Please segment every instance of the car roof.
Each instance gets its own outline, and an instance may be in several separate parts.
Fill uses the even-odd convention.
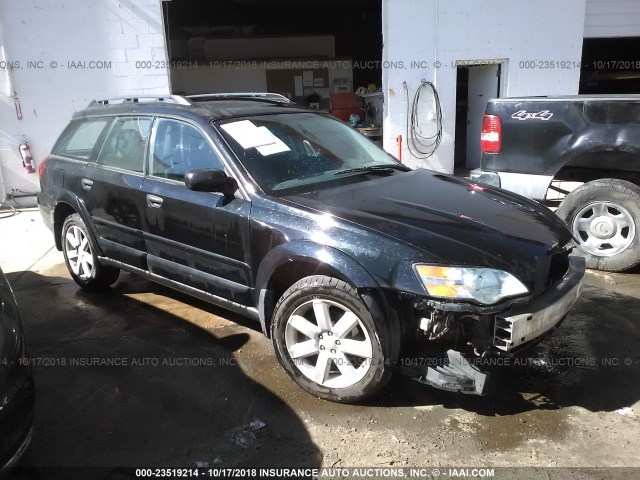
[[[318,112],[297,105],[276,94],[258,94],[216,94],[188,97],[173,96],[163,97],[138,97],[122,99],[95,100],[86,108],[72,115],[74,119],[108,115],[133,114],[176,115],[197,120],[213,121],[239,117],[270,114],[302,112]]]

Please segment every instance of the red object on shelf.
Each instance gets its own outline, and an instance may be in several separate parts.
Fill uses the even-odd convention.
[[[358,115],[363,122],[365,118],[365,112],[363,108],[363,99],[359,97],[353,92],[347,92],[345,93],[332,93],[330,96],[331,107],[330,108],[330,113],[337,118],[348,123],[350,115],[354,114]]]
[[[331,105],[331,109],[340,109],[363,108],[363,99],[359,97],[353,92],[347,92],[345,93],[332,93],[330,96]]]
[[[365,117],[364,118],[365,113],[363,109],[352,108],[350,109],[331,109],[331,115],[345,122],[349,122],[351,114],[357,114],[363,122]]]

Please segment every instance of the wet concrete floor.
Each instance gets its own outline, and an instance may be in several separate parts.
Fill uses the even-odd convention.
[[[8,273],[24,317],[37,390],[37,412],[33,442],[23,461],[24,472],[37,472],[37,467],[250,466],[260,465],[349,467],[356,466],[588,466],[640,466],[640,271],[623,274],[588,273],[583,294],[560,330],[516,364],[494,367],[490,394],[482,398],[439,391],[405,378],[394,378],[381,394],[359,405],[335,404],[314,398],[297,387],[277,364],[270,342],[253,321],[125,273],[109,293],[91,294],[81,291],[69,277],[60,254],[53,251],[27,268]]]

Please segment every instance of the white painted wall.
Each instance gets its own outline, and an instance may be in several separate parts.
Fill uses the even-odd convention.
[[[396,136],[403,135],[403,161],[412,166],[419,166],[445,172],[453,172],[456,93],[456,61],[490,60],[503,62],[502,96],[573,94],[578,92],[580,71],[577,64],[580,60],[585,20],[585,0],[538,0],[533,3],[509,0],[383,0],[383,62],[388,62],[382,72],[385,92],[384,148],[397,156]],[[442,144],[429,160],[420,160],[410,156],[406,146],[407,104],[403,82],[407,83],[410,103],[422,79],[433,82],[438,90],[444,115]],[[434,132],[433,103],[425,90],[425,100],[421,101],[419,124],[425,135]],[[575,68],[521,68],[520,62],[530,60],[576,61]],[[434,68],[435,62],[439,62],[440,68]],[[412,61],[421,63],[412,67]]]
[[[585,38],[608,37],[635,37],[640,36],[640,1],[636,0],[586,0],[586,10],[584,34]]]
[[[60,132],[65,127],[73,112],[83,108],[93,99],[135,94],[169,94],[169,75],[161,63],[167,60],[160,0],[0,0],[0,46],[4,53],[4,60],[13,62],[16,68],[0,70],[0,178],[3,178],[4,189],[0,189],[0,201],[4,201],[4,194],[15,189],[34,193],[38,188],[38,174],[26,175],[16,148],[24,137],[29,141],[37,163],[47,155]],[[9,97],[15,92],[19,98],[23,114],[23,120],[17,120],[13,99]],[[135,61],[151,61],[150,68],[138,68]],[[85,68],[74,68],[67,62],[75,62]],[[28,62],[37,62],[30,69]]]

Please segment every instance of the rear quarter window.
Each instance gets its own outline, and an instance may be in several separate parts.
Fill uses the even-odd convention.
[[[144,167],[147,145],[152,123],[152,117],[145,117],[129,116],[117,118],[106,137],[97,158],[97,164],[135,172],[142,173]]]
[[[72,121],[62,134],[52,151],[52,155],[56,155],[84,160],[89,160],[97,143],[110,121],[107,117],[99,119],[93,119]]]

